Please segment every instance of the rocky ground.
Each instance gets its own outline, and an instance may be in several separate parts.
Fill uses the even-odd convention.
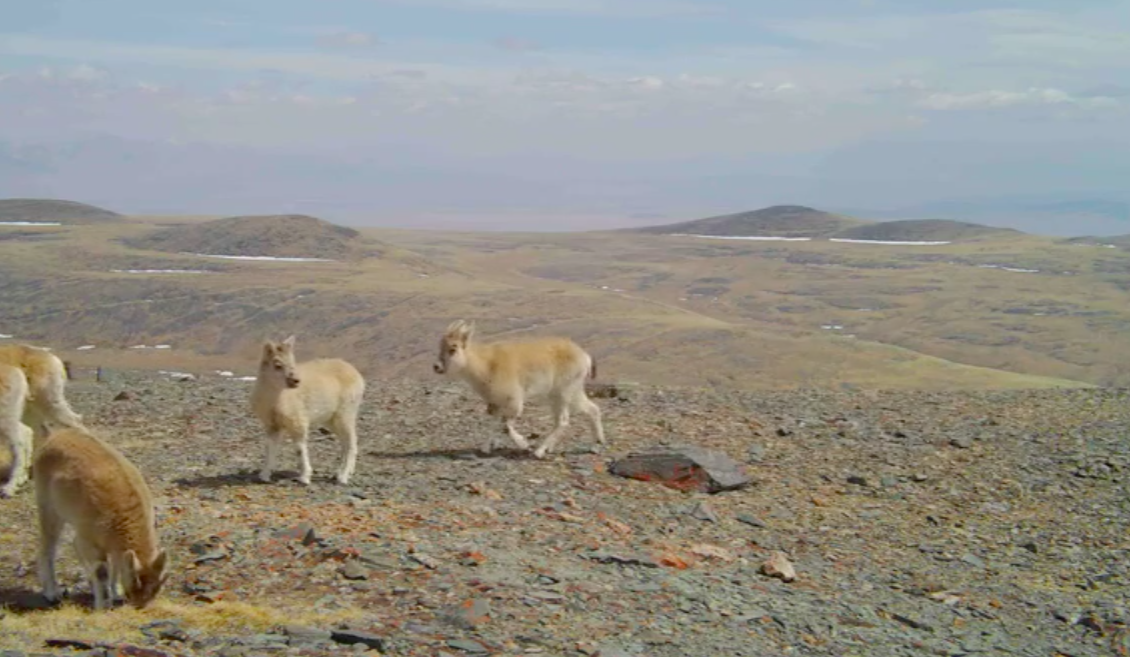
[[[159,602],[143,613],[122,609],[98,615],[75,610],[89,600],[68,544],[62,549],[60,575],[78,600],[56,610],[42,610],[35,581],[35,529],[31,488],[0,504],[5,521],[0,554],[0,654],[183,655],[326,655],[374,649],[389,655],[576,655],[672,657],[686,655],[1130,655],[1130,494],[1130,392],[1118,390],[989,393],[841,392],[752,393],[648,389],[602,400],[611,447],[597,454],[580,421],[563,442],[566,453],[544,463],[508,451],[483,459],[475,451],[495,425],[459,384],[370,382],[361,425],[362,451],[355,480],[345,488],[332,482],[337,448],[329,436],[313,439],[314,486],[297,485],[293,453],[275,484],[263,485],[253,477],[262,452],[259,429],[245,408],[251,384],[212,376],[180,382],[158,374],[122,373],[106,383],[74,381],[68,395],[90,423],[139,465],[158,497],[160,530],[177,566]],[[754,485],[713,496],[609,475],[609,461],[653,445],[684,443],[716,449],[746,464]],[[790,582],[762,573],[762,565],[779,551],[796,569]],[[535,406],[522,424],[526,431],[548,428],[544,409]]]

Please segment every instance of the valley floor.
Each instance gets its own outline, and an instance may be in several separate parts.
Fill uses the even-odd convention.
[[[684,655],[1109,655],[1130,652],[1130,442],[1130,391],[1112,389],[987,392],[732,392],[665,389],[634,389],[624,398],[602,399],[611,449],[599,454],[579,422],[562,443],[566,453],[544,463],[507,451],[485,459],[475,451],[495,425],[459,385],[371,381],[361,422],[361,455],[355,480],[343,488],[331,481],[338,453],[331,437],[314,436],[315,483],[310,489],[296,485],[293,453],[273,485],[259,484],[260,432],[246,407],[250,384],[216,377],[180,382],[155,374],[127,371],[110,383],[76,380],[67,390],[75,408],[141,467],[158,497],[159,526],[176,568],[158,602],[146,610],[89,614],[78,607],[89,600],[68,543],[63,547],[60,577],[76,596],[60,609],[41,609],[35,575],[36,531],[32,488],[0,504],[6,527],[0,539],[0,647],[45,654],[47,639],[75,640],[102,655],[98,646],[125,643],[157,649],[147,655],[329,655],[379,642],[389,655],[529,654],[673,657]],[[719,495],[690,494],[607,474],[608,460],[662,442],[702,444],[748,464],[755,485]],[[759,566],[776,549],[786,553],[799,574],[791,584],[759,574]],[[520,426],[526,432],[548,429],[544,407],[532,407]]]

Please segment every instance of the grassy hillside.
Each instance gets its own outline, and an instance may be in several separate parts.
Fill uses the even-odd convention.
[[[160,228],[141,220],[116,224],[64,227],[49,240],[20,237],[0,241],[0,273],[6,289],[0,301],[0,333],[54,346],[78,364],[251,372],[260,339],[297,332],[303,356],[342,354],[373,374],[434,378],[430,367],[439,333],[456,316],[477,320],[483,337],[560,333],[577,338],[601,360],[601,378],[700,386],[759,388],[862,386],[941,388],[1130,383],[1130,257],[1118,250],[1060,244],[1050,239],[1024,235],[942,246],[891,246],[821,241],[779,243],[718,241],[616,232],[568,234],[460,234],[366,229],[350,241],[382,244],[381,256],[319,262],[220,260],[129,246]],[[134,349],[140,346],[171,345],[169,349]]]
[[[120,214],[90,205],[65,200],[12,198],[14,199],[0,199],[0,222],[58,222],[66,224],[79,224],[118,221],[124,218]]]
[[[237,256],[342,259],[357,255],[362,246],[360,235],[356,230],[336,225],[314,217],[303,215],[264,215],[233,217],[167,227],[128,241],[128,245],[141,249],[150,249],[167,252]]]
[[[940,219],[927,219],[925,220],[909,220],[887,221],[850,227],[835,234],[835,238],[890,241],[959,241],[989,237],[1020,236],[1020,232],[1013,229],[999,228],[972,223]]]
[[[725,215],[678,223],[630,229],[631,232],[655,234],[683,234],[723,236],[819,237],[829,235],[861,223],[856,220],[802,206],[773,206],[755,211]]]
[[[1130,234],[1126,235],[1122,235],[1102,237],[1090,236],[1083,236],[1071,238],[1062,241],[1062,243],[1072,245],[1111,248],[1116,248],[1126,250],[1130,250]]]

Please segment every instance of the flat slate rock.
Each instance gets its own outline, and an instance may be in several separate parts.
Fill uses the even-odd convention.
[[[744,466],[723,453],[695,446],[677,446],[673,447],[657,447],[641,452],[631,453],[609,465],[609,472],[615,475],[645,481],[656,481],[666,486],[680,490],[713,493],[739,489],[749,485],[752,481]]]

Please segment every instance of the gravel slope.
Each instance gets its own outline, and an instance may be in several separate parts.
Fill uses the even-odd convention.
[[[265,486],[253,477],[263,448],[245,403],[251,384],[214,377],[180,383],[155,374],[125,372],[110,383],[75,382],[69,389],[73,405],[141,467],[159,498],[159,526],[177,567],[162,597],[193,609],[235,600],[266,607],[298,606],[312,612],[354,610],[348,627],[383,639],[384,653],[400,655],[520,654],[676,657],[683,655],[1111,655],[1130,651],[1128,563],[1130,394],[1125,390],[1045,391],[996,393],[826,392],[749,393],[677,390],[633,390],[627,398],[600,399],[612,448],[598,455],[579,421],[562,443],[567,453],[545,463],[507,453],[481,459],[474,451],[494,425],[460,385],[371,382],[361,422],[362,448],[355,480],[346,488],[332,483],[337,451],[331,437],[313,439],[314,484],[309,490],[294,483],[296,459],[288,454],[282,480]],[[102,637],[93,626],[61,638],[130,643],[182,655],[339,654],[361,635],[330,634],[333,625],[211,634],[186,619]],[[610,458],[663,442],[701,444],[749,464],[754,486],[710,496],[612,476],[605,471]],[[0,556],[0,594],[11,606],[9,619],[51,615],[36,609],[34,500],[30,488],[0,505],[6,524]],[[2,647],[44,653],[43,637],[0,621]],[[784,551],[798,572],[792,583],[765,576],[758,569],[774,551]],[[65,545],[59,577],[81,593],[70,547]],[[549,428],[543,407],[532,407],[522,425],[526,431]]]

